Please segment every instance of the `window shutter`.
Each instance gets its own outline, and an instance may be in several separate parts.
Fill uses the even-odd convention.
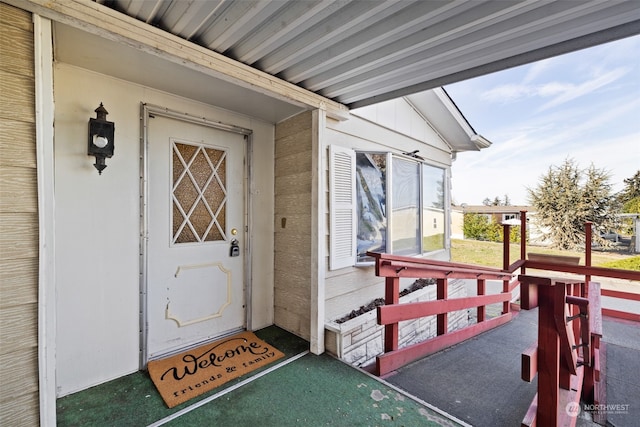
[[[330,224],[330,242],[329,269],[333,270],[355,265],[356,249],[355,229],[356,225],[356,199],[355,176],[355,151],[338,146],[332,145],[329,148],[329,172]]]

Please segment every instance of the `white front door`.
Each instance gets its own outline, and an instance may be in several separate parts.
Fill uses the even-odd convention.
[[[244,160],[245,142],[244,135],[158,115],[148,118],[146,167],[148,179],[146,302],[147,359],[152,359],[242,329],[246,326],[245,293],[244,279],[245,215]]]

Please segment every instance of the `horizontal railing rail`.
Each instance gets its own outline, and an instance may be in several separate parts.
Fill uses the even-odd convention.
[[[525,309],[537,308],[540,301],[539,321],[542,325],[538,343],[523,353],[523,379],[530,382],[539,371],[545,374],[539,378],[538,388],[546,392],[535,397],[522,425],[557,425],[568,401],[558,398],[567,390],[577,392],[569,394],[572,402],[579,402],[580,394],[588,401],[597,402],[600,370],[600,339],[602,335],[601,317],[607,315],[640,322],[640,314],[601,307],[600,296],[616,298],[627,301],[640,301],[640,293],[601,289],[599,284],[591,280],[593,276],[636,281],[640,281],[640,272],[627,270],[591,266],[591,223],[585,223],[585,265],[579,265],[579,257],[538,254],[526,254],[526,210],[521,212],[520,258],[510,263],[510,225],[503,225],[503,269],[379,253],[366,253],[375,259],[375,275],[385,278],[385,305],[377,308],[377,322],[384,327],[384,353],[376,358],[376,371],[378,375],[384,375],[422,357],[463,341],[512,320],[511,305],[514,293],[520,287],[520,306]],[[398,346],[400,322],[426,317],[436,315],[437,335],[425,341],[402,348]],[[436,278],[437,300],[399,304],[400,278]],[[469,279],[477,281],[477,296],[448,299],[448,279]],[[454,331],[448,331],[448,314],[453,311],[477,309],[477,323]],[[527,269],[576,275],[578,279],[569,277],[555,278],[527,275]],[[486,280],[503,281],[502,293],[486,295]],[[502,302],[502,314],[486,320],[486,306]],[[555,390],[548,394],[549,386]]]
[[[640,301],[640,271],[591,266],[592,250],[592,222],[585,222],[585,245],[584,249],[585,259],[585,265],[578,265],[579,257],[538,254],[532,253],[527,254],[526,225],[527,227],[526,211],[520,211],[521,226],[520,259],[509,265],[508,263],[510,246],[507,237],[503,244],[503,257],[506,263],[505,270],[515,274],[519,268],[521,274],[526,274],[527,269],[532,269],[550,272],[566,273],[584,276],[584,282],[589,283],[593,277],[627,280],[638,282],[638,293],[629,292],[607,289],[601,289],[602,296],[612,297],[624,301]],[[640,313],[608,308],[602,308],[602,313],[607,316],[640,322]],[[509,224],[503,224],[503,236],[511,236]],[[521,293],[527,298],[528,289],[521,289]]]
[[[385,305],[377,308],[378,324],[385,326],[384,339],[384,353],[376,358],[376,374],[384,375],[412,361],[465,340],[494,327],[508,322],[512,317],[508,307],[511,300],[511,287],[507,285],[507,290],[499,294],[485,295],[486,280],[498,280],[510,284],[513,275],[505,270],[459,263],[453,263],[379,253],[368,253],[375,261],[376,276],[385,277]],[[398,347],[399,335],[399,322],[421,318],[436,315],[436,336],[426,341],[402,348]],[[427,278],[436,279],[437,293],[437,300],[399,304],[400,278]],[[461,298],[448,298],[448,279],[471,279],[477,282],[478,295]],[[477,309],[477,323],[455,331],[448,331],[448,313],[473,308]],[[486,306],[495,303],[503,303],[503,314],[490,320],[485,319]]]

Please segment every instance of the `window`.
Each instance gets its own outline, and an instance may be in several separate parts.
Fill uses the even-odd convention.
[[[513,220],[519,220],[520,218],[520,214],[518,213],[516,214],[503,214],[503,223],[504,221]]]
[[[384,153],[356,153],[356,184],[357,252],[358,261],[366,260],[366,251],[385,252],[387,245],[387,230],[388,226],[386,206],[386,197],[387,167],[388,155]]]
[[[445,248],[445,224],[446,220],[445,213],[445,170],[426,164],[422,164],[422,207],[423,211],[422,252],[429,252]]]
[[[371,258],[366,256],[367,251],[391,253],[405,255],[417,255],[442,249],[445,245],[446,214],[445,209],[445,169],[433,166],[414,159],[383,152],[355,152],[338,147],[330,153],[330,202],[331,206],[330,257],[330,269],[371,262]],[[345,162],[344,157],[349,151],[353,159],[353,171],[351,175],[355,194],[353,211],[344,209],[345,205],[339,201],[345,198],[342,189],[351,188],[345,168],[339,165]],[[344,250],[355,236],[353,253]],[[350,228],[343,219],[353,214],[353,224]]]
[[[420,254],[420,162],[392,156],[392,204],[391,225],[392,253],[402,255],[413,255]]]

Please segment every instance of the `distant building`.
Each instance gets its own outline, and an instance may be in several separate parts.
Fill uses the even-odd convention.
[[[463,229],[464,219],[464,214],[471,213],[485,215],[493,222],[502,224],[506,223],[512,225],[520,225],[521,213],[523,211],[527,212],[527,216],[529,220],[535,209],[531,206],[497,206],[475,205],[463,205],[461,206],[452,206],[451,231],[452,231],[451,238],[456,239],[464,239],[464,233]],[[529,229],[530,233],[535,230]],[[527,222],[531,225],[531,221]]]

